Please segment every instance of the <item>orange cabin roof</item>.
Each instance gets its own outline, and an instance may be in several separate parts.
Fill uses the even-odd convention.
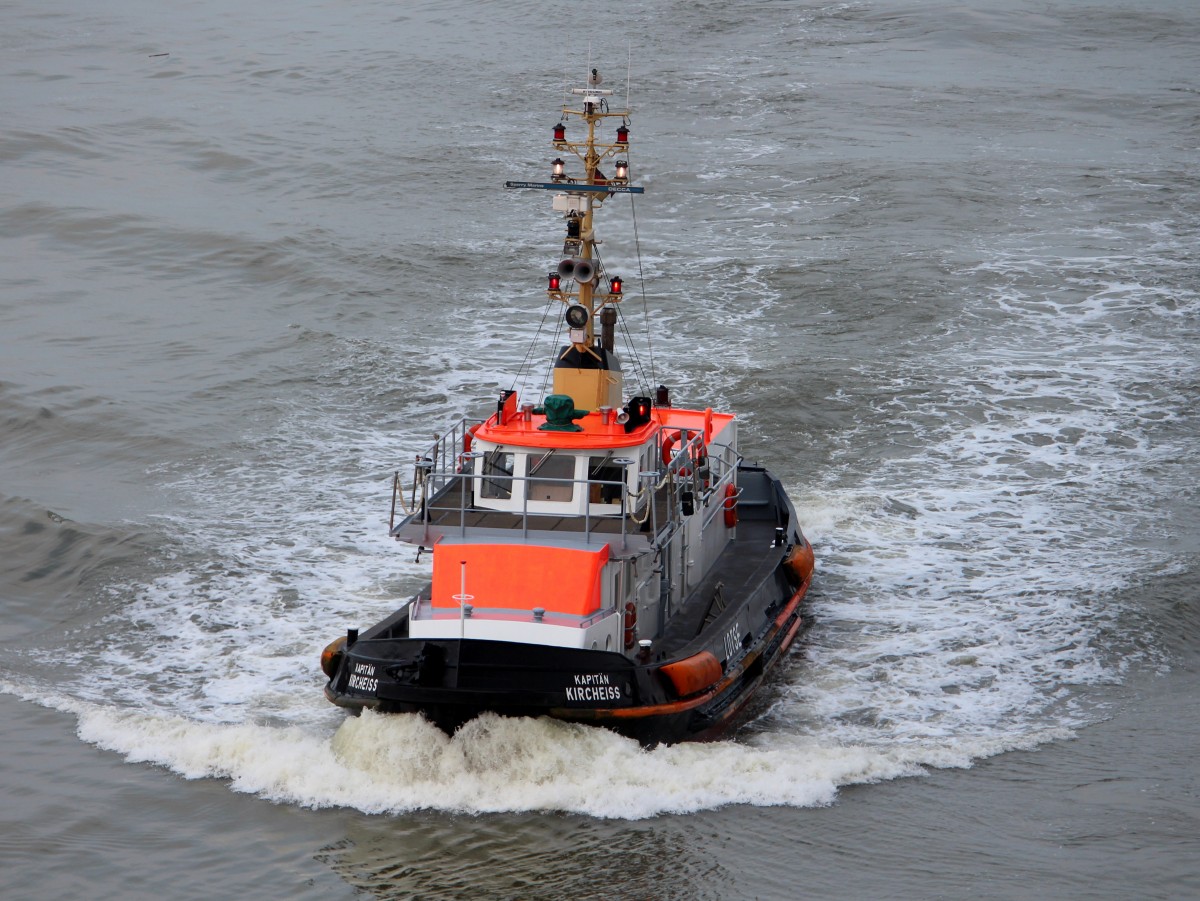
[[[448,544],[440,541],[434,548],[432,604],[435,609],[460,608],[456,596],[463,592],[463,562],[466,566],[466,594],[474,596],[466,602],[478,609],[509,609],[530,610],[539,606],[550,612],[585,617],[599,610],[601,601],[601,570],[610,557],[607,543],[595,550],[516,544]]]
[[[637,446],[645,443],[658,427],[658,423],[654,420],[628,434],[622,426],[612,421],[607,425],[603,424],[601,414],[597,411],[593,411],[575,422],[584,430],[579,432],[543,431],[538,428],[547,421],[544,415],[534,414],[528,423],[519,413],[502,425],[497,424],[497,416],[493,416],[481,425],[475,434],[475,438],[499,444],[533,447],[572,449],[592,449]]]
[[[606,426],[599,411],[592,411],[575,422],[583,429],[578,432],[542,431],[539,427],[547,421],[544,415],[534,414],[528,423],[519,413],[512,414],[502,426],[498,422],[498,416],[494,415],[479,426],[475,433],[477,439],[499,444],[516,446],[578,450],[640,446],[661,428],[703,430],[706,418],[711,416],[712,430],[716,433],[727,423],[735,418],[733,414],[663,407],[653,409],[651,421],[627,434],[623,425],[611,421]]]

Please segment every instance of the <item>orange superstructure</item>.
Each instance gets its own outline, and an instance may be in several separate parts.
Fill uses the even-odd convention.
[[[539,608],[547,612],[586,617],[600,609],[600,575],[610,556],[608,544],[593,550],[522,544],[465,543],[455,544],[440,542],[434,547],[434,575],[432,589],[432,604],[435,609],[460,609],[465,603],[480,611],[529,611]]]

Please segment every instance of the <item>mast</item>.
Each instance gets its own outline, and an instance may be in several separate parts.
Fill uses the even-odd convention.
[[[614,193],[643,193],[643,188],[629,185],[629,169],[627,157],[630,109],[610,109],[611,90],[601,88],[602,79],[597,69],[591,69],[586,87],[573,89],[553,130],[552,146],[561,155],[574,157],[583,167],[583,177],[571,177],[561,156],[553,160],[551,183],[507,182],[506,187],[554,190],[553,209],[563,214],[566,224],[566,236],[558,269],[548,274],[548,296],[564,304],[568,341],[555,359],[553,393],[571,396],[577,408],[620,407],[624,383],[619,359],[614,352],[614,331],[617,318],[616,304],[622,300],[622,282],[619,276],[609,276],[597,250],[594,217],[604,200]],[[605,119],[620,118],[614,141],[606,144],[596,131]],[[586,129],[583,141],[568,140],[566,130],[571,119],[579,119]],[[606,174],[600,165],[609,159],[613,161],[612,175]]]

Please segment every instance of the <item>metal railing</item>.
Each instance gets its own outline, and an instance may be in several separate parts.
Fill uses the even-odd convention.
[[[436,521],[465,535],[468,515],[483,513],[513,514],[519,517],[523,537],[527,537],[532,517],[557,517],[580,520],[585,543],[590,543],[598,525],[619,520],[622,546],[626,544],[631,521],[641,531],[649,521],[649,530],[662,544],[680,527],[684,518],[703,508],[705,528],[723,507],[726,486],[733,483],[740,457],[731,448],[705,445],[702,430],[681,429],[669,460],[659,469],[639,473],[640,489],[631,492],[626,480],[554,478],[538,475],[514,476],[498,472],[476,475],[473,466],[478,453],[469,451],[464,439],[481,420],[463,418],[456,422],[414,461],[414,478],[406,504],[399,471],[394,474],[390,528],[394,531],[397,507],[406,515],[402,523],[421,523],[427,528]],[[573,500],[581,489],[589,500],[582,505],[583,512],[530,510],[530,492],[525,488],[530,481],[571,486]],[[520,509],[500,509],[475,502],[473,480],[478,478],[509,491],[509,497],[521,497]],[[616,501],[594,503],[590,500],[592,487],[615,489]],[[593,506],[618,506],[614,512],[593,512]],[[446,520],[446,513],[456,514],[457,525]],[[637,465],[634,460],[619,464],[615,465]],[[716,495],[723,503],[710,503]]]

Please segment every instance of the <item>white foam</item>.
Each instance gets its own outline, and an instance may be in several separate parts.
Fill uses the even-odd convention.
[[[971,327],[893,367],[876,392],[875,412],[846,434],[823,486],[793,486],[819,554],[815,610],[820,622],[803,644],[807,665],[792,667],[793,680],[765,722],[779,730],[797,724],[847,742],[880,746],[945,739],[979,740],[1044,724],[1077,725],[1091,717],[1079,688],[1120,680],[1132,658],[1139,613],[1122,592],[1173,566],[1163,512],[1188,475],[1173,464],[1186,451],[1159,428],[1185,408],[1196,368],[1187,336],[1129,327],[1129,313],[1173,317],[1196,299],[1177,292],[1164,304],[1162,287],[1119,275],[1131,267],[1126,258],[1042,259],[1006,258],[988,265],[987,272],[1002,274],[994,293],[963,313]],[[1070,286],[1034,294],[1032,288],[1049,281]],[[840,482],[846,471],[856,473],[852,485]]]
[[[416,716],[381,716],[367,712],[340,725],[276,726],[247,723],[211,723],[58,697],[39,702],[75,714],[81,739],[124,756],[130,762],[160,765],[186,778],[228,779],[232,789],[274,801],[310,807],[347,807],[378,815],[428,809],[469,813],[504,811],[563,811],[607,818],[638,819],[665,813],[686,813],[730,804],[816,806],[831,804],[840,786],[920,774],[924,767],[969,766],[972,759],[1065,736],[1061,730],[1014,741],[892,749],[843,746],[810,738],[777,737],[752,745],[719,743],[663,747],[650,751],[607,731],[544,720],[513,720],[485,715],[451,738]],[[0,690],[34,699],[10,685],[0,683]]]
[[[1164,494],[1191,489],[1172,462],[1191,449],[1173,445],[1160,428],[1187,407],[1197,364],[1185,329],[1199,309],[1196,294],[1164,289],[1132,257],[1053,257],[1013,252],[962,275],[983,284],[958,313],[909,357],[861,364],[854,422],[833,437],[829,464],[809,481],[788,486],[819,556],[812,606],[819,619],[770,688],[776,700],[747,740],[647,750],[609,733],[550,722],[482,719],[451,739],[414,717],[347,717],[324,701],[316,656],[328,639],[387,615],[428,577],[428,567],[385,535],[389,469],[410,460],[433,436],[417,433],[486,402],[518,356],[494,346],[485,320],[456,324],[495,368],[482,373],[445,343],[404,371],[405,393],[380,422],[377,400],[392,390],[392,366],[404,363],[387,342],[349,341],[320,374],[323,402],[279,401],[285,413],[272,429],[250,428],[236,461],[202,457],[171,476],[191,507],[158,523],[175,559],[160,561],[161,575],[125,588],[101,638],[66,648],[78,675],[54,704],[77,714],[85,740],[187,776],[229,779],[234,789],[289,803],[389,812],[427,808],[460,811],[551,810],[633,818],[733,804],[829,804],[840,785],[890,779],[1064,737],[1091,716],[1082,688],[1121,679],[1127,660],[1112,650],[1112,634],[1137,627],[1122,590],[1173,564],[1156,536]],[[649,266],[669,277],[683,258],[700,273],[715,317],[704,329],[683,319],[683,304],[655,314],[656,328],[675,318],[689,340],[656,348],[659,359],[680,364],[675,395],[727,396],[736,375],[703,362],[709,352],[752,372],[781,296],[775,272],[740,261],[773,258],[765,232],[682,216],[688,227]],[[750,224],[772,211],[772,198],[749,191],[733,219]],[[697,263],[693,243],[722,251]]]

